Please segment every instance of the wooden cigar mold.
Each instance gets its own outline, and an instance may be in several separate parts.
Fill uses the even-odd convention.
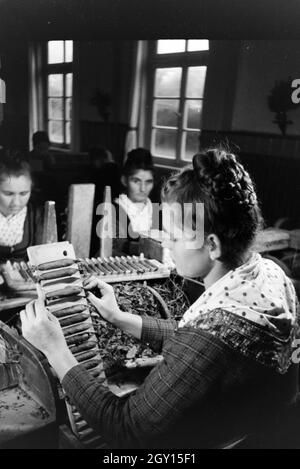
[[[40,282],[44,285],[56,287],[57,291],[61,286],[63,291],[66,287],[78,287],[72,284],[79,270],[83,277],[98,276],[106,282],[110,283],[132,281],[139,281],[160,278],[167,278],[170,274],[170,270],[163,264],[154,259],[147,259],[141,254],[140,256],[118,256],[106,258],[84,258],[77,259],[65,258],[36,263],[26,262],[8,261],[4,264],[0,264],[0,271],[9,289],[25,295],[28,290],[33,297],[35,293],[35,282]],[[54,305],[56,300],[62,297],[66,293],[58,291],[56,298],[51,290],[51,294],[48,298],[47,306]],[[73,293],[67,291],[66,296]],[[78,294],[77,288],[74,294]]]
[[[68,346],[78,361],[93,377],[101,379],[101,383],[105,385],[106,381],[96,335],[94,330],[82,280],[72,245],[66,242],[54,244],[34,247],[27,249],[30,262],[37,284],[38,296],[42,298],[48,310],[59,320]],[[71,427],[76,436],[85,444],[87,436],[92,437],[96,441],[102,442],[101,438],[89,427],[75,407],[70,405],[66,399],[66,404]],[[88,432],[81,431],[85,428]]]
[[[138,256],[118,256],[107,258],[94,258],[78,259],[80,268],[85,276],[95,275],[99,276],[108,283],[138,280],[144,280],[167,277],[170,275],[170,270],[163,264],[154,259],[145,259],[143,255]]]

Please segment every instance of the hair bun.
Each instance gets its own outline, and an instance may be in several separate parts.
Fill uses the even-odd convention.
[[[193,168],[196,178],[202,189],[219,203],[223,203],[237,205],[245,210],[250,209],[257,203],[256,195],[254,189],[253,184],[248,173],[238,161],[234,155],[222,149],[208,149],[205,153],[198,153],[193,156]]]
[[[214,170],[214,166],[213,157],[208,151],[207,154],[203,153],[198,153],[194,155],[193,160],[193,168],[196,178],[200,184],[208,189],[212,182],[217,176],[216,172]]]

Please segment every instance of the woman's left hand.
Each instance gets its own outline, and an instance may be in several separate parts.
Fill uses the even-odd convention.
[[[22,333],[25,339],[33,345],[47,356],[52,354],[62,352],[67,349],[67,345],[61,327],[57,318],[48,311],[41,300],[35,300],[26,305],[25,310],[21,311],[20,316],[22,323]]]

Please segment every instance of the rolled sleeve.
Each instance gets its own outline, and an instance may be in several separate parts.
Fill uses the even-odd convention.
[[[148,344],[153,350],[160,353],[162,349],[166,340],[172,336],[173,336],[177,328],[177,323],[175,320],[167,319],[158,319],[147,316],[142,316],[142,330],[141,341]]]
[[[65,390],[68,390],[67,394],[70,399],[74,398],[75,401],[79,399],[83,388],[85,388],[84,383],[89,381],[93,379],[90,373],[86,370],[82,364],[78,364],[71,368],[65,375],[62,381],[62,385]],[[97,380],[97,385],[101,386],[102,382],[104,383],[105,377],[103,379],[99,378]],[[103,390],[107,390],[107,386],[103,386]]]

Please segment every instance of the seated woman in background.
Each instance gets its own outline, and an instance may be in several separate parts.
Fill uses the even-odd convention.
[[[115,200],[116,214],[116,237],[113,244],[113,255],[123,254],[135,255],[139,253],[139,240],[140,234],[149,232],[152,226],[152,218],[153,212],[152,203],[149,197],[154,185],[154,167],[151,153],[146,149],[140,147],[129,152],[127,158],[123,167],[121,181],[126,190]]]
[[[55,158],[50,149],[50,142],[48,134],[46,131],[38,131],[32,134],[32,143],[33,149],[28,153],[28,158],[31,169],[31,173],[34,181],[34,189],[36,194],[38,194],[39,198],[45,200],[54,200],[56,186],[54,174],[55,169]]]
[[[251,447],[284,447],[283,435],[295,410],[298,388],[299,344],[293,342],[298,333],[299,307],[292,283],[273,261],[262,258],[260,254],[251,251],[251,246],[262,221],[254,188],[249,175],[232,154],[216,148],[194,155],[192,167],[185,168],[166,182],[162,195],[170,210],[174,209],[174,226],[166,228],[169,235],[169,247],[179,275],[204,279],[205,291],[184,314],[180,322],[139,316],[119,309],[112,287],[94,276],[86,281],[85,288],[89,290],[98,286],[102,297],[89,293],[88,298],[104,319],[151,346],[163,356],[163,360],[155,366],[138,389],[131,394],[119,398],[86,370],[84,364],[79,364],[68,348],[58,320],[39,302],[29,304],[21,313],[23,336],[44,353],[57,374],[68,397],[88,423],[114,448],[210,448],[227,447],[229,443],[241,441],[253,433],[258,437],[247,444]],[[190,204],[193,226],[182,226],[179,222],[184,204]],[[204,203],[204,216],[200,213],[202,224],[198,223],[197,203]],[[204,225],[204,240],[198,239],[196,228]]]
[[[26,247],[42,243],[42,235],[43,221],[42,210],[30,200],[32,188],[32,181],[30,165],[26,159],[19,155],[9,156],[0,155],[0,259],[3,260],[12,258],[17,259],[27,259]]]
[[[33,171],[42,172],[49,168],[55,164],[55,160],[53,155],[51,155],[50,148],[50,142],[49,137],[47,132],[43,131],[36,131],[32,136],[32,142],[33,148],[29,155],[29,159],[31,167]]]
[[[112,153],[104,147],[100,146],[96,146],[89,149],[89,154],[91,166],[91,173],[90,182],[93,182],[95,185],[95,203],[101,203],[103,199],[103,195],[105,186],[110,186],[111,190],[112,200],[119,195],[121,190],[120,172],[119,167],[115,161],[114,161]]]

